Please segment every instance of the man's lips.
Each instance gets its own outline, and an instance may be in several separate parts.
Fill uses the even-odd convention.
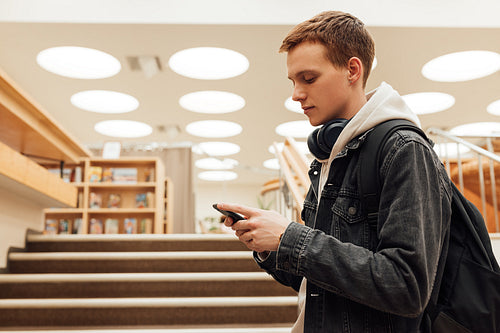
[[[305,115],[306,115],[315,107],[313,106],[306,106],[301,108],[303,109]]]

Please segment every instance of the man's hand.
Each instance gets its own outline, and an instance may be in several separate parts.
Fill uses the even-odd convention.
[[[224,222],[226,226],[230,227],[234,230],[237,237],[250,249],[259,252],[270,251],[274,251],[278,249],[280,235],[285,231],[290,221],[275,211],[264,210],[236,204],[218,203],[218,208],[231,211],[242,214],[247,219],[238,221],[233,224],[232,218],[228,217]]]

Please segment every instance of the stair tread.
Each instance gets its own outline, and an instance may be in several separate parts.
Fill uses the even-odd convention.
[[[139,259],[143,260],[168,259],[176,260],[195,259],[253,259],[253,253],[249,251],[193,251],[171,252],[160,252],[155,252],[13,252],[9,253],[9,260],[28,261],[51,260],[111,260],[122,260]]]
[[[222,307],[269,306],[290,306],[297,305],[298,300],[298,296],[263,296],[257,297],[253,296],[251,297],[192,297],[170,298],[87,298],[77,299],[73,298],[65,299],[0,299],[0,309],[19,308],[30,309],[37,308],[41,309],[56,308],[94,308],[98,307],[113,308],[125,308],[129,307],[140,308],[173,307],[177,308],[184,307]]]
[[[211,281],[215,280],[220,281],[263,281],[274,280],[269,274],[262,272],[193,272],[191,273],[58,273],[36,274],[0,274],[0,283],[32,283],[55,282],[129,282],[166,281]]]
[[[222,327],[200,328],[163,328],[159,329],[155,328],[137,328],[131,329],[127,328],[111,329],[97,329],[79,328],[50,330],[46,329],[42,330],[24,330],[6,331],[2,330],[3,333],[31,333],[35,332],[40,333],[72,333],[76,332],[95,333],[133,333],[137,332],[152,333],[290,333],[292,327],[288,324],[278,325],[259,327],[245,325],[248,327]]]
[[[155,242],[176,241],[174,242],[185,241],[189,242],[194,241],[215,241],[240,242],[233,234],[81,234],[83,235],[73,234],[44,235],[42,234],[27,234],[27,242],[66,242],[70,241],[75,242],[97,241],[101,242],[112,241],[110,242],[120,241],[135,242],[133,241],[141,242],[146,241]]]

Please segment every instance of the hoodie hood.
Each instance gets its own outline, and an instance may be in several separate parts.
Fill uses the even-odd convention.
[[[367,102],[356,114],[349,122],[343,130],[333,146],[332,151],[328,160],[329,165],[335,157],[346,145],[350,141],[354,138],[364,133],[382,122],[393,119],[403,119],[411,121],[420,128],[421,124],[417,116],[407,105],[397,91],[392,88],[389,84],[382,82],[380,86],[367,94]],[[323,160],[322,162],[326,162],[327,160]]]
[[[421,128],[420,122],[416,114],[412,112],[397,91],[392,88],[389,84],[382,82],[380,86],[371,92],[367,94],[367,102],[348,123],[339,136],[334,145],[328,160],[318,160],[322,163],[319,183],[318,200],[320,200],[322,189],[327,179],[332,161],[343,148],[354,138],[364,133],[382,122],[393,119],[403,119],[411,121],[417,126]]]

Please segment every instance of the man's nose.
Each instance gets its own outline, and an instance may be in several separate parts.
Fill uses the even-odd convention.
[[[295,101],[299,101],[299,102],[304,100],[306,96],[305,91],[299,87],[297,86],[296,85],[293,89],[292,96],[292,100]]]

